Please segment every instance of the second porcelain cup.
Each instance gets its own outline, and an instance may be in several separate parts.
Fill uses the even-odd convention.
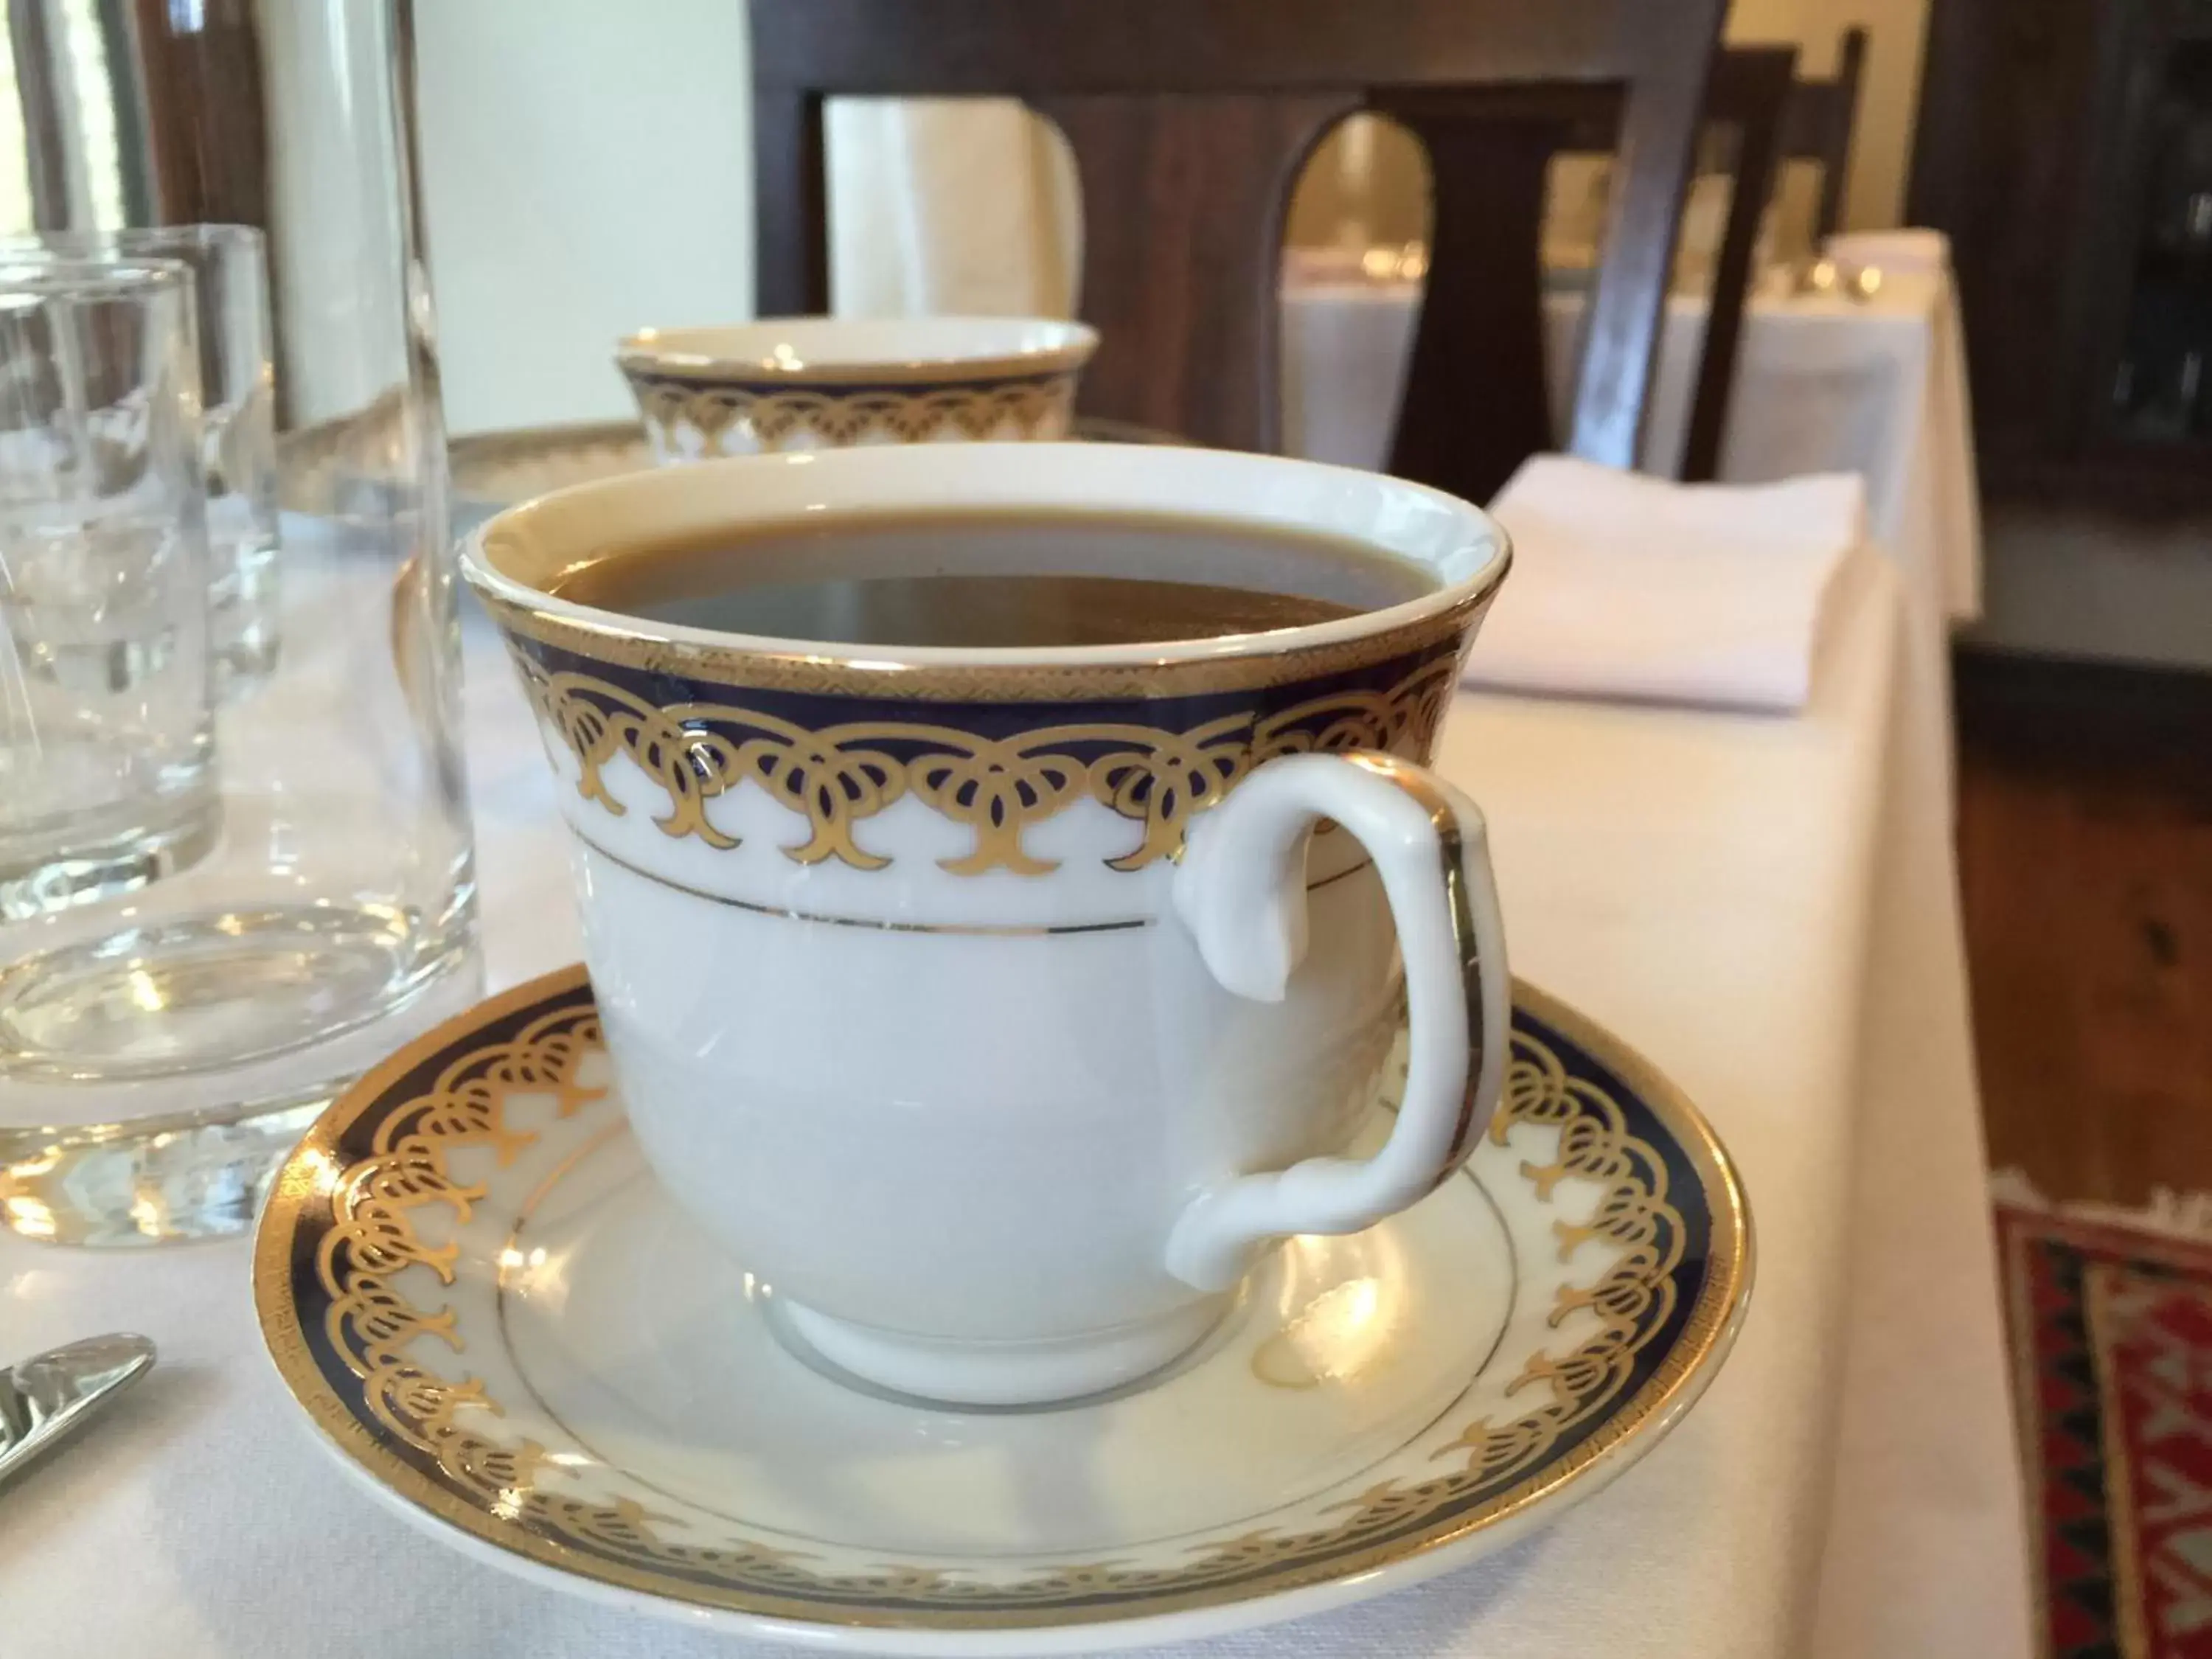
[[[1425,767],[1468,645],[1509,562],[1501,532],[1474,507],[1402,481],[1293,461],[1197,450],[1057,445],[855,451],[669,469],[561,492],[496,518],[467,547],[464,568],[503,629],[539,718],[574,842],[590,967],[635,1134],[665,1188],[732,1252],[818,1354],[872,1383],[936,1400],[1008,1405],[1070,1397],[1127,1383],[1170,1361],[1209,1331],[1258,1254],[1284,1235],[1360,1230],[1423,1197],[1462,1162],[1498,1102],[1510,988],[1480,815]],[[1201,524],[1220,553],[1213,583],[1297,593],[1298,538],[1324,537],[1398,566],[1403,601],[1306,626],[1220,638],[1057,648],[848,646],[723,633],[588,608],[551,592],[579,562],[656,544],[728,545],[741,573],[748,532],[803,523],[815,549],[833,545],[843,521],[946,509],[1125,521],[1103,574],[1188,581],[1188,544],[1143,526]],[[1394,1122],[1376,1121],[1382,1071],[1409,1019],[1409,1070]]]
[[[1098,343],[1096,331],[1079,323],[1040,319],[923,316],[878,319],[799,317],[714,327],[645,330],[622,341],[617,361],[638,404],[656,460],[663,464],[745,455],[889,444],[1059,440],[1071,433],[1079,377]]]

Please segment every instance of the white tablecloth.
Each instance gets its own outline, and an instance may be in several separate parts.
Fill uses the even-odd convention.
[[[1758,1223],[1759,1281],[1746,1334],[1708,1398],[1644,1466],[1543,1534],[1486,1563],[1363,1607],[1210,1644],[1207,1654],[1285,1659],[1360,1653],[1521,1659],[2007,1659],[2027,1653],[2023,1563],[1952,890],[1938,629],[1900,627],[1902,586],[1885,562],[1870,561],[1808,713],[1796,720],[1468,696],[1447,730],[1443,765],[1489,811],[1517,969],[1576,1002],[1646,1051],[1701,1102],[1740,1159]],[[0,1235],[0,1347],[9,1358],[106,1328],[143,1330],[162,1347],[157,1372],[80,1443],[0,1497],[0,1654],[220,1659],[474,1655],[521,1659],[673,1659],[762,1650],[617,1615],[469,1563],[379,1508],[330,1465],[264,1358],[251,1310],[244,1241],[142,1255],[64,1252]],[[574,957],[578,941],[547,775],[518,696],[479,623],[471,626],[469,731],[490,980],[501,986]]]
[[[1872,532],[1943,614],[1962,622],[1981,611],[1981,532],[1963,346],[1954,289],[1946,270],[1894,270],[1873,300],[1768,295],[1754,299],[1747,315],[1721,468],[1723,481],[1756,483],[1821,471],[1858,471],[1867,478]],[[1386,461],[1419,301],[1417,288],[1402,283],[1295,282],[1285,290],[1285,377],[1286,447],[1310,458],[1376,469]],[[1679,296],[1670,302],[1646,452],[1658,470],[1670,471],[1681,449],[1707,308],[1702,299]],[[1547,302],[1554,408],[1566,408],[1583,304],[1577,295],[1557,293]]]

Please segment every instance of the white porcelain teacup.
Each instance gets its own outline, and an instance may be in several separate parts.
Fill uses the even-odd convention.
[[[621,341],[617,360],[638,403],[656,460],[667,462],[878,444],[1056,440],[1069,434],[1079,375],[1097,344],[1096,332],[1080,323],[1021,318],[923,316],[876,319],[800,317],[713,327],[644,330]]]
[[[1069,444],[821,453],[663,470],[565,490],[500,515],[470,541],[464,568],[503,629],[539,719],[573,841],[591,975],[635,1133],[662,1184],[778,1298],[790,1329],[839,1367],[882,1386],[943,1401],[1014,1404],[1079,1395],[1141,1377],[1201,1338],[1259,1254],[1283,1235],[1358,1231],[1423,1197],[1461,1163],[1497,1106],[1506,1052],[1510,984],[1480,814],[1425,769],[1466,649],[1508,565],[1503,535],[1478,509],[1409,483],[1296,461],[1198,450]],[[1321,597],[1307,545],[1349,548],[1397,599],[1304,626],[1211,638],[1022,648],[757,637],[585,605],[551,591],[665,548],[702,549],[738,585],[821,568],[889,516],[955,507],[1017,526],[971,556],[995,583],[1056,557],[1074,574]],[[1408,1019],[1410,1067],[1395,1122],[1376,1118],[1379,1074]],[[1111,553],[1071,552],[1030,519],[1107,527]],[[1168,528],[1188,526],[1211,538],[1200,572]],[[1388,1130],[1379,1152],[1351,1158],[1356,1138]]]

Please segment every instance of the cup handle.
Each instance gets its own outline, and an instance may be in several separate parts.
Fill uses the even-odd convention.
[[[1174,902],[1213,976],[1232,993],[1260,1001],[1280,1001],[1308,942],[1304,858],[1308,832],[1321,817],[1334,818],[1364,845],[1376,864],[1397,927],[1407,989],[1411,1048],[1404,1097],[1388,1142],[1368,1160],[1316,1157],[1282,1171],[1239,1175],[1199,1194],[1170,1231],[1166,1265],[1172,1275],[1202,1291],[1225,1290],[1243,1274],[1255,1244],[1292,1233],[1340,1234],[1359,1231],[1423,1198],[1459,1166],[1486,1127],[1500,1100],[1509,1042],[1511,986],[1484,819],[1472,801],[1425,769],[1379,751],[1287,757],[1263,765],[1194,824],[1174,882]]]

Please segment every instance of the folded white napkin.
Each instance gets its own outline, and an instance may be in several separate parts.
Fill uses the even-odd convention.
[[[1828,237],[1823,248],[1828,257],[1844,264],[1856,267],[1870,266],[1893,272],[1918,271],[1939,273],[1949,268],[1949,241],[1942,231],[1910,228],[1887,231],[1845,233]]]
[[[1474,685],[1543,694],[1782,711],[1804,706],[1847,557],[1864,539],[1864,489],[1856,475],[1820,475],[1759,486],[1685,485],[1554,455],[1528,461],[1492,506],[1513,540],[1515,563],[1471,653],[1465,678]]]

